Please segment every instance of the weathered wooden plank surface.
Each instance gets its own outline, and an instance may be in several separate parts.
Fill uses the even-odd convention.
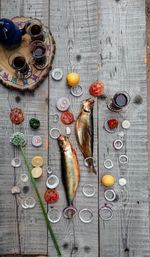
[[[0,115],[1,115],[1,128],[0,132],[1,138],[0,149],[1,147],[0,155],[1,153],[0,168],[1,172],[0,173],[0,204],[1,208],[0,217],[0,254],[11,253],[15,253],[13,252],[19,253],[20,249],[19,240],[19,235],[18,237],[19,231],[17,215],[18,217],[18,208],[16,204],[16,198],[11,195],[10,191],[12,187],[16,181],[16,171],[12,168],[10,163],[12,158],[14,157],[14,152],[12,147],[11,149],[8,138],[8,134],[10,134],[12,130],[12,126],[9,120],[8,116],[10,109],[9,100],[8,102],[9,96],[9,91],[5,89],[2,85],[0,88],[1,106],[2,111]],[[13,1],[13,5],[9,14],[8,10],[10,2],[5,1],[5,9],[4,6],[4,2],[1,2],[1,17],[7,16],[10,17],[11,15],[11,11],[19,15],[19,10],[17,6],[17,1]]]
[[[64,75],[63,80],[59,82],[54,82],[51,78],[50,83],[50,98],[49,105],[50,112],[49,123],[51,129],[54,126],[60,127],[63,134],[65,131],[65,127],[60,123],[56,125],[52,122],[52,113],[59,113],[56,109],[56,102],[59,97],[66,96],[70,99],[71,103],[70,109],[76,118],[80,111],[81,105],[81,101],[89,96],[88,91],[89,84],[97,77],[97,34],[96,11],[97,5],[95,0],[79,1],[60,1],[50,1],[50,28],[56,41],[56,58],[53,66],[56,67],[62,68]],[[81,180],[76,199],[75,204],[78,210],[87,207],[91,209],[94,214],[94,221],[90,224],[83,224],[76,215],[73,222],[70,222],[62,217],[60,223],[53,226],[57,232],[59,240],[62,246],[63,256],[84,256],[88,254],[88,256],[98,256],[98,229],[97,222],[98,194],[97,185],[98,179],[97,175],[89,174],[86,168],[83,164],[83,157],[78,149],[74,133],[74,126],[73,124],[70,139],[72,143],[77,150],[81,171]],[[72,70],[79,73],[81,78],[81,84],[84,90],[82,97],[76,98],[70,94],[70,89],[66,85],[65,78],[67,73]],[[56,140],[50,139],[50,158],[51,164],[57,175],[61,178],[60,159],[60,155]],[[82,193],[82,188],[85,183],[91,183],[95,185],[96,189],[96,194],[94,198],[90,199],[84,197]],[[59,189],[61,200],[56,206],[62,211],[66,206],[66,201],[62,184],[59,187]],[[97,137],[97,112],[96,107],[97,103],[95,103],[94,113],[95,137],[95,142]],[[49,239],[49,252],[50,256],[55,256],[51,241]],[[97,156],[96,142],[94,146],[94,156]]]
[[[46,172],[46,168],[48,161],[48,139],[47,135],[48,125],[48,107],[47,103],[48,93],[48,77],[41,86],[35,91],[33,95],[27,94],[23,97],[21,102],[21,106],[27,114],[26,119],[25,127],[28,140],[26,151],[30,160],[35,155],[42,155],[44,160],[43,173],[42,177],[36,182],[42,196],[46,190],[45,183],[47,175]],[[36,208],[28,212],[24,211],[19,213],[20,220],[21,254],[47,254],[47,230],[39,204],[37,202]],[[21,15],[26,16],[36,17],[40,19],[48,26],[48,0],[37,1],[33,0],[31,1],[24,1],[21,11]],[[36,132],[29,128],[29,118],[36,116],[40,120],[41,124],[40,129]],[[42,148],[34,148],[31,143],[31,137],[36,134],[42,136],[43,144]]]
[[[1,17],[10,17],[18,15],[32,16],[42,19],[44,23],[49,25],[56,41],[57,48],[55,60],[53,67],[61,67],[64,73],[63,81],[55,82],[50,77],[32,94],[23,94],[0,87],[0,107],[3,111],[0,115],[1,124],[0,129],[0,146],[2,150],[0,155],[0,254],[39,254],[54,257],[56,253],[50,238],[47,238],[47,231],[38,204],[33,210],[23,210],[19,203],[19,199],[12,196],[10,192],[11,187],[19,181],[19,177],[25,167],[13,170],[10,165],[11,159],[15,156],[19,156],[18,152],[10,148],[8,137],[15,129],[26,133],[28,140],[26,151],[30,160],[34,154],[41,154],[44,158],[44,173],[38,184],[41,193],[45,192],[46,168],[47,163],[51,165],[54,171],[60,178],[60,184],[58,188],[60,195],[60,201],[55,205],[61,212],[66,206],[66,201],[63,186],[61,182],[60,155],[56,140],[48,139],[49,129],[55,126],[60,128],[65,134],[65,127],[60,123],[53,123],[53,114],[58,112],[56,108],[56,102],[59,97],[66,96],[71,100],[71,110],[76,118],[80,110],[81,100],[88,97],[88,85],[98,78],[106,83],[106,95],[112,95],[118,90],[125,90],[129,92],[132,98],[128,111],[120,116],[120,119],[126,118],[130,120],[131,124],[130,130],[126,131],[123,138],[124,142],[124,149],[119,153],[126,153],[129,158],[129,166],[124,168],[117,163],[119,154],[113,151],[112,142],[118,135],[109,135],[102,129],[104,120],[112,114],[107,110],[105,100],[99,100],[95,102],[94,115],[95,134],[94,155],[98,160],[99,174],[90,176],[83,164],[83,159],[76,144],[73,125],[72,127],[71,141],[77,150],[81,169],[81,181],[75,203],[76,209],[89,208],[94,212],[94,221],[90,224],[83,224],[76,215],[73,222],[69,222],[62,217],[59,223],[52,225],[56,234],[64,256],[76,256],[123,257],[127,256],[146,257],[150,256],[149,241],[148,204],[148,194],[147,181],[148,169],[147,146],[147,123],[146,84],[146,67],[144,63],[145,47],[145,11],[144,0],[122,0],[118,1],[110,0],[79,0],[73,1],[67,0],[63,1],[59,0],[34,0],[30,1],[16,0],[1,0]],[[98,216],[98,209],[104,205],[103,189],[98,182],[102,174],[106,171],[103,166],[104,159],[110,157],[114,163],[113,173],[117,182],[119,177],[124,176],[127,180],[127,185],[125,189],[114,186],[120,197],[118,201],[113,204],[114,218],[108,222],[102,222]],[[72,69],[81,75],[81,84],[85,90],[81,98],[74,98],[65,83],[65,75]],[[28,122],[31,117],[36,115],[40,120],[42,125],[37,134],[42,135],[44,142],[43,147],[35,150],[31,145],[31,138],[34,133],[29,127]],[[12,127],[8,117],[11,106],[20,106],[26,114],[25,123],[17,128]],[[96,196],[91,200],[85,198],[82,193],[82,186],[86,183],[93,183],[96,188]],[[133,103],[136,95],[141,95],[144,100],[139,106]],[[29,194],[33,194],[31,189]]]
[[[150,171],[150,96],[149,98],[150,94],[150,0],[146,0],[146,20],[147,36],[147,45],[145,58],[145,62],[147,65],[147,92],[148,110],[147,114],[149,115],[147,117],[148,121],[148,161],[149,173]],[[150,175],[149,178],[148,183],[149,191],[150,189]],[[150,221],[150,214],[149,216],[149,223]]]
[[[27,254],[23,255],[18,254],[12,255],[14,254],[11,254],[7,255],[1,255],[1,257],[5,257],[3,256],[8,257],[13,257],[11,256],[19,257],[23,257],[21,256],[26,257],[45,257],[45,255],[28,255],[30,254],[26,255]]]
[[[23,185],[19,179],[21,173],[27,172],[25,166],[23,165],[19,168],[13,169],[10,164],[12,158],[19,155],[18,150],[14,152],[12,147],[10,147],[9,140],[9,135],[15,131],[21,131],[25,133],[27,137],[27,145],[26,150],[29,160],[35,155],[42,155],[44,159],[43,175],[37,183],[41,194],[43,194],[45,190],[46,171],[48,150],[47,136],[48,124],[48,107],[47,103],[48,93],[48,78],[33,95],[28,93],[22,95],[18,92],[8,90],[1,86],[1,95],[2,99],[1,103],[4,110],[3,114],[5,118],[1,117],[2,125],[3,129],[1,135],[3,141],[1,141],[4,151],[1,152],[2,158],[1,163],[3,172],[1,174],[2,177],[1,182],[1,189],[2,207],[1,216],[1,228],[0,233],[1,237],[0,244],[0,254],[12,253],[29,254],[47,254],[47,229],[38,203],[35,208],[31,210],[26,210],[21,207],[20,202],[20,198],[28,196],[34,196],[32,189],[26,194],[22,193],[17,197],[12,196],[10,191],[13,184],[18,184],[22,191]],[[1,16],[10,18],[14,16],[20,15],[38,17],[46,24],[48,24],[48,1],[45,0],[41,1],[1,1]],[[25,122],[21,125],[17,127],[12,126],[9,117],[10,108],[16,106],[22,108],[25,114]],[[34,148],[31,143],[31,137],[36,134],[42,136],[43,142],[43,147],[39,149]],[[29,124],[29,119],[36,116],[41,122],[41,128],[36,132],[30,129]]]
[[[149,212],[148,205],[148,189],[147,185],[148,173],[147,138],[147,104],[146,99],[147,95],[146,72],[146,65],[144,64],[145,46],[145,10],[144,1],[140,0],[136,1],[99,1],[100,17],[99,21],[100,31],[99,35],[100,51],[100,77],[105,83],[107,90],[107,94],[111,96],[118,90],[126,90],[131,96],[131,102],[128,110],[124,114],[120,115],[120,119],[128,118],[131,123],[131,127],[128,131],[124,131],[123,139],[124,143],[123,150],[115,153],[113,149],[112,143],[115,138],[121,138],[117,135],[106,135],[106,131],[102,130],[103,122],[102,118],[99,123],[99,148],[100,174],[107,171],[103,167],[103,162],[105,158],[109,158],[113,160],[114,166],[112,172],[115,176],[117,183],[119,178],[123,176],[127,179],[127,186],[123,190],[122,195],[117,202],[113,204],[112,208],[114,212],[114,218],[109,222],[100,221],[100,256],[115,256],[119,257],[126,256],[150,256],[149,239],[149,229],[148,216]],[[105,102],[99,101],[99,113],[98,117],[116,117],[118,116],[108,111]],[[130,162],[126,168],[118,164],[118,156],[123,153],[127,154]],[[137,95],[141,95],[143,102],[138,105],[134,103],[134,99]],[[100,191],[100,205],[104,205],[103,189],[101,186]],[[121,196],[121,188],[115,186],[117,192]]]

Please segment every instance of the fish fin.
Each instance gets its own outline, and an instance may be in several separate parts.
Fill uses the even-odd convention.
[[[77,154],[75,149],[71,146],[72,151],[75,156],[77,157]]]

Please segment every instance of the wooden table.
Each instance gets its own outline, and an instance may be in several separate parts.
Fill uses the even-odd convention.
[[[146,53],[145,33],[146,29],[145,9],[144,0],[78,0],[74,1],[68,0],[25,0],[0,0],[0,8],[1,17],[11,17],[19,15],[37,17],[50,27],[56,42],[57,49],[53,67],[63,68],[64,76],[62,81],[56,82],[49,76],[41,86],[33,93],[26,93],[22,94],[16,91],[11,91],[2,86],[0,88],[0,198],[0,256],[8,254],[43,255],[55,257],[56,253],[46,228],[40,209],[38,205],[32,210],[24,210],[18,203],[18,199],[10,193],[12,186],[18,182],[20,174],[25,170],[25,166],[15,169],[11,168],[11,161],[14,156],[20,156],[18,151],[9,145],[9,137],[13,132],[18,130],[24,132],[29,140],[26,149],[29,160],[38,153],[44,156],[44,174],[37,184],[41,193],[45,192],[45,183],[47,175],[45,169],[49,163],[60,178],[60,156],[57,142],[49,137],[49,129],[57,125],[53,122],[53,114],[58,112],[56,108],[56,102],[59,97],[66,96],[71,100],[71,109],[76,117],[79,112],[82,99],[87,98],[89,84],[97,79],[103,80],[106,88],[106,95],[111,96],[118,90],[127,90],[131,96],[131,103],[126,113],[122,117],[130,120],[131,128],[126,131],[123,139],[125,145],[121,153],[126,153],[129,158],[129,166],[123,169],[118,163],[119,153],[113,150],[112,143],[117,134],[109,135],[103,128],[103,121],[112,114],[107,109],[105,99],[96,99],[94,111],[94,130],[95,134],[94,155],[97,161],[98,175],[88,174],[84,166],[82,157],[77,146],[72,126],[71,140],[77,149],[81,168],[81,181],[75,203],[77,209],[90,208],[94,214],[94,219],[92,223],[86,225],[79,220],[77,215],[73,221],[69,221],[62,218],[60,222],[53,226],[64,256],[115,257],[150,257],[149,238],[149,219],[148,186],[147,115],[147,90],[145,57]],[[114,215],[111,221],[105,222],[98,217],[98,209],[105,204],[102,187],[99,181],[104,171],[103,160],[109,157],[114,163],[113,173],[117,181],[120,176],[127,178],[127,186],[123,191],[119,200],[112,205]],[[81,75],[81,84],[85,90],[81,98],[74,98],[65,83],[65,75],[72,69]],[[35,133],[29,128],[29,119],[35,115],[41,122],[41,129],[36,133],[43,136],[44,146],[38,150],[31,145],[31,138]],[[11,124],[9,117],[10,107],[21,107],[25,114],[25,122],[17,128]],[[82,193],[82,186],[86,183],[93,183],[96,187],[96,196],[90,199],[84,197]],[[59,186],[60,201],[55,205],[61,210],[66,206],[66,202],[62,182]],[[133,101],[137,95],[141,95],[143,102],[138,104]],[[115,189],[121,192],[117,182]],[[62,132],[65,126],[60,125]]]

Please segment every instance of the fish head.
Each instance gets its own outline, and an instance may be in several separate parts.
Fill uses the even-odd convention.
[[[87,112],[90,112],[93,107],[95,101],[91,98],[84,100],[83,103],[83,110]]]
[[[66,136],[61,135],[56,139],[58,140],[58,144],[60,148],[63,152],[68,150],[70,147],[70,142],[68,137]]]

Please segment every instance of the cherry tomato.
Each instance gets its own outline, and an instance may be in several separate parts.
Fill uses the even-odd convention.
[[[58,201],[59,197],[59,196],[58,192],[54,189],[47,189],[44,195],[44,197],[45,201],[49,204],[52,204]]]
[[[66,111],[62,113],[61,116],[61,120],[63,124],[68,125],[72,124],[74,121],[74,117],[72,113],[68,111]]]
[[[21,109],[16,107],[17,108],[13,108],[10,113],[10,118],[11,122],[17,125],[21,124],[24,120],[24,115]]]
[[[118,120],[114,119],[111,119],[107,121],[108,125],[110,129],[114,129],[117,128],[119,123]]]
[[[93,96],[100,96],[104,94],[104,84],[102,82],[98,81],[97,81],[93,83],[92,83],[89,89],[89,93]]]

